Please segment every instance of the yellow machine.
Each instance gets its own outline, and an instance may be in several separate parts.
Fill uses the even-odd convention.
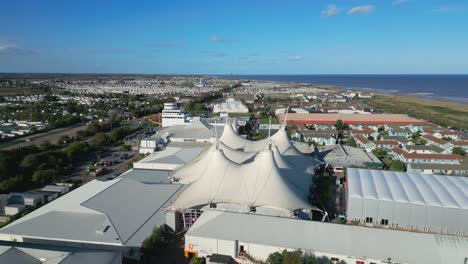
[[[156,120],[161,116],[158,114],[154,114],[156,115],[151,115],[143,117],[146,120],[151,123],[155,125],[161,126],[162,125],[161,122],[157,121],[154,120]]]

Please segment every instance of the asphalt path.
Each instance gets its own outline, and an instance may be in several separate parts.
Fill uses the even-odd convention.
[[[43,132],[41,132],[31,135],[23,137],[18,139],[13,139],[14,143],[11,141],[5,142],[0,145],[0,150],[9,150],[32,145],[37,145],[44,141],[48,141],[53,144],[57,143],[58,139],[63,135],[67,135],[71,137],[75,136],[77,131],[84,130],[88,127],[85,123],[80,125],[75,125],[70,127],[59,128]]]

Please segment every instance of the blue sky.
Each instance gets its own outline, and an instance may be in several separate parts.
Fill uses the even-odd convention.
[[[78,1],[50,0],[0,0],[0,72],[138,73],[222,74],[325,74],[468,73],[468,0],[338,0],[332,1],[310,0],[194,0],[140,1],[82,0]]]

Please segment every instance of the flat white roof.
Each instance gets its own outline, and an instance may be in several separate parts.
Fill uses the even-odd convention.
[[[200,146],[190,146],[178,147],[168,146],[163,150],[155,152],[151,154],[139,161],[133,164],[135,168],[149,169],[162,170],[167,170],[171,171],[179,168],[197,157],[206,147]]]

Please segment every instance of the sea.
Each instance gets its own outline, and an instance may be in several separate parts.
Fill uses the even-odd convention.
[[[458,75],[226,75],[216,76],[222,78],[247,80],[270,81],[293,83],[320,84],[337,86],[342,88],[351,90],[353,89],[368,90],[376,93],[406,95],[419,97],[426,99],[459,102],[468,104],[468,74],[462,74]]]

